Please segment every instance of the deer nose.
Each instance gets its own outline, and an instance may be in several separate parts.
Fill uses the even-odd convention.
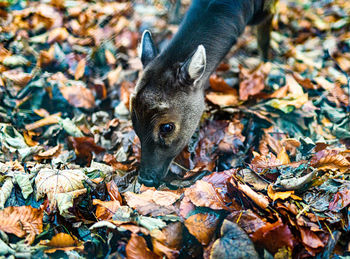
[[[160,182],[158,178],[154,177],[146,177],[140,174],[138,178],[138,181],[142,184],[146,185],[148,187],[155,187],[157,188],[160,184]]]

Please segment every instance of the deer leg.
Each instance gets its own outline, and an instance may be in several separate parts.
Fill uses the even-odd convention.
[[[267,61],[269,56],[270,42],[270,36],[272,27],[272,23],[273,15],[271,14],[266,18],[258,25],[257,26],[257,36],[258,48],[261,56],[264,61]]]

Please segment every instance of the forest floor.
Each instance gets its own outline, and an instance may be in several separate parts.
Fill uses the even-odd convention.
[[[0,1],[0,256],[16,258],[209,258],[233,258],[244,255],[254,258],[256,251],[264,258],[350,258],[350,108],[349,103],[350,75],[350,0],[320,1],[279,1],[273,23],[270,62],[262,63],[258,55],[254,28],[248,28],[210,79],[210,88],[206,93],[206,109],[199,127],[188,146],[170,166],[173,176],[169,183],[161,185],[158,189],[142,186],[136,181],[140,157],[140,147],[129,117],[129,98],[142,67],[137,54],[137,48],[143,30],[149,28],[160,49],[165,46],[179,26],[168,22],[177,19],[169,9],[171,5],[166,1],[155,1],[156,5],[146,5],[144,1],[98,2],[48,0],[44,1]],[[180,11],[185,12],[188,3]]]

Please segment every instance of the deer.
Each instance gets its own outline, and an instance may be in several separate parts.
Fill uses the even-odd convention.
[[[143,70],[139,77],[134,90],[130,98],[130,108],[131,118],[134,130],[140,141],[141,147],[141,157],[138,180],[142,185],[158,187],[162,183],[167,181],[170,165],[174,159],[185,147],[196,130],[205,107],[205,94],[210,76],[243,32],[247,25],[256,25],[258,46],[262,59],[267,61],[269,53],[270,32],[272,27],[273,7],[277,0],[193,0],[178,30],[165,48],[159,54],[148,29],[143,32],[139,49]]]

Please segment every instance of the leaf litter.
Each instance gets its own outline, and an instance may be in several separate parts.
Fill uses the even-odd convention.
[[[137,56],[137,46],[144,28],[151,28],[155,40],[163,47],[179,25],[170,24],[180,18],[170,1],[156,1],[155,6],[142,1],[93,2],[52,0],[43,2],[6,1],[0,4],[0,254],[6,256],[42,258],[71,257],[104,258],[236,258],[240,257],[283,258],[345,258],[350,255],[350,129],[349,108],[350,66],[349,1],[279,1],[274,19],[271,45],[272,59],[261,65],[256,50],[256,40],[252,28],[248,28],[209,80],[210,86],[206,93],[207,106],[199,127],[188,146],[172,164],[169,182],[156,189],[139,185],[136,179],[140,158],[140,146],[129,120],[129,98],[142,67]],[[183,1],[180,15],[186,11],[189,1]]]

